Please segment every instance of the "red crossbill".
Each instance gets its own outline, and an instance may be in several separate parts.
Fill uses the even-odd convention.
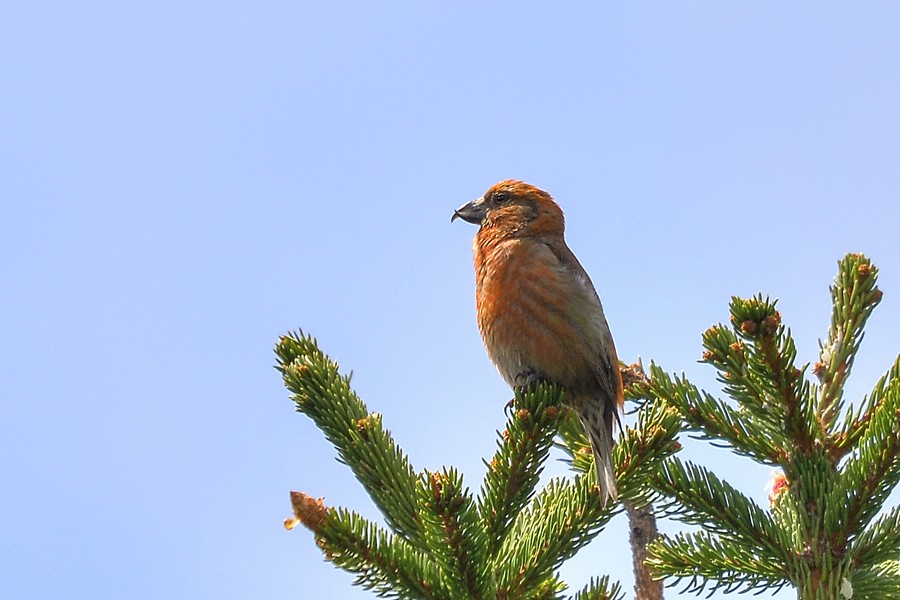
[[[613,340],[597,293],[589,277],[564,240],[564,214],[548,193],[522,181],[506,180],[494,185],[481,197],[457,209],[451,220],[458,218],[480,226],[474,240],[477,316],[479,328],[489,356],[507,383],[514,388],[538,380],[554,381],[566,390],[565,402],[577,412],[591,443],[603,502],[618,497],[611,460],[613,444],[613,425],[623,404],[623,386]]]

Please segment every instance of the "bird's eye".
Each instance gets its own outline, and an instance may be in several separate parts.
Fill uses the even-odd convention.
[[[496,192],[493,198],[495,204],[501,204],[505,203],[508,199],[508,194],[505,192]]]

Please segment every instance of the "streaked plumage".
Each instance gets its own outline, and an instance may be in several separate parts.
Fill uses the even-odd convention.
[[[590,439],[597,466],[598,482],[605,502],[607,496],[615,500],[617,492],[611,461],[614,422],[623,403],[623,390],[614,343],[597,293],[589,277],[564,241],[564,217],[562,211],[549,194],[524,182],[508,180],[494,185],[480,198],[457,209],[453,216],[481,226],[474,240],[478,324],[489,356],[510,387],[521,386],[526,379],[538,378],[556,382],[567,390],[567,402],[576,410]]]

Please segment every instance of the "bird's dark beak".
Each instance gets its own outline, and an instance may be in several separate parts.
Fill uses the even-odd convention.
[[[487,211],[483,197],[477,199],[462,206],[455,210],[450,222],[454,222],[458,217],[467,222],[480,225],[486,215]]]

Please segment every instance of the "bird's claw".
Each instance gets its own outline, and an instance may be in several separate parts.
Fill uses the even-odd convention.
[[[516,375],[515,380],[516,388],[523,393],[534,387],[537,384],[547,380],[541,374],[532,368],[530,368]]]

